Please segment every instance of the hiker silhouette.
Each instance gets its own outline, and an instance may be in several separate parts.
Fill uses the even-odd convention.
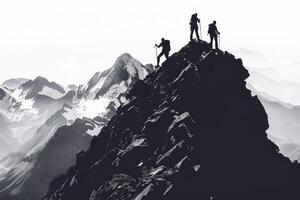
[[[157,57],[157,66],[159,66],[161,56],[163,56],[164,55],[167,60],[169,57],[169,53],[171,49],[170,45],[170,41],[163,38],[162,37],[161,42],[159,45],[155,44],[155,46],[159,48],[162,47],[162,51],[161,52]]]
[[[200,19],[198,17],[196,12],[195,15],[194,13],[191,17],[190,24],[190,38],[191,42],[193,39],[193,35],[194,31],[196,34],[196,38],[197,36],[198,41],[200,41],[199,34],[198,29],[199,31],[198,24],[199,22],[200,24]]]
[[[215,43],[215,48],[218,49],[219,49],[218,42],[218,36],[220,33],[218,30],[216,25],[216,21],[213,21],[213,23],[209,24],[208,33],[210,36],[210,44],[212,49],[213,47],[213,40]]]

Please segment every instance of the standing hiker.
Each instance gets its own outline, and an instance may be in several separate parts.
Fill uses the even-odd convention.
[[[157,66],[159,66],[161,56],[163,56],[164,55],[167,60],[169,57],[169,53],[171,49],[170,45],[170,41],[163,38],[162,37],[161,42],[159,45],[155,44],[155,46],[159,48],[162,47],[162,51],[161,52],[157,57]]]
[[[213,23],[209,24],[208,33],[210,36],[210,44],[212,49],[213,47],[213,39],[215,43],[215,48],[218,49],[218,36],[220,33],[217,28],[216,23],[216,21],[213,21]]]
[[[198,22],[200,25],[200,20],[197,15],[197,13],[196,13],[191,16],[190,25],[190,38],[191,42],[193,39],[193,35],[194,31],[196,34],[196,38],[197,36],[198,41],[200,41],[198,29]]]

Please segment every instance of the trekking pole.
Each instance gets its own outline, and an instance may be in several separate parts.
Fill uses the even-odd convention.
[[[201,25],[201,21],[199,22],[200,34],[200,38],[202,41],[202,32]]]
[[[219,35],[219,48],[221,48],[220,41],[220,32]]]
[[[157,55],[158,57],[157,53],[158,55],[157,50],[157,46],[156,45],[154,46],[156,55],[156,61],[157,59]]]

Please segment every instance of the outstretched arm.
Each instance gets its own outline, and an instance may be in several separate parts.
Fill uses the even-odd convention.
[[[156,46],[156,47],[160,48],[162,45],[162,43],[158,44],[160,45],[155,44]]]

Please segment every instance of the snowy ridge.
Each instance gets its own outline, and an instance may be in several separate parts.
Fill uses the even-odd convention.
[[[142,64],[128,54],[122,54],[111,68],[102,72],[98,72],[85,84],[80,86],[64,87],[54,82],[50,82],[46,79],[42,77],[38,77],[34,80],[30,80],[22,84],[17,88],[12,91],[8,91],[8,95],[3,99],[6,101],[0,101],[0,111],[12,122],[14,126],[9,127],[11,137],[20,144],[14,149],[14,153],[4,154],[0,161],[0,193],[11,195],[15,195],[14,198],[24,200],[24,196],[30,200],[41,199],[35,197],[25,195],[30,190],[27,183],[37,184],[43,188],[43,190],[47,189],[49,183],[39,183],[40,177],[48,177],[48,182],[56,176],[49,176],[49,166],[58,167],[56,175],[64,172],[63,169],[67,169],[74,160],[72,156],[77,152],[80,145],[84,145],[87,149],[91,137],[99,134],[102,128],[116,112],[117,107],[126,101],[125,97],[128,90],[136,80],[145,78],[148,73],[143,67]],[[54,154],[61,149],[67,154],[61,156],[61,162],[64,162],[63,167],[55,164],[56,160]],[[54,156],[53,160],[48,160],[48,156]],[[82,136],[82,141],[76,140]],[[72,146],[73,142],[79,146]],[[104,95],[98,95],[100,91]],[[60,141],[62,138],[64,142]]]
[[[48,96],[54,99],[58,99],[64,96],[65,94],[66,93],[62,93],[57,90],[54,89],[47,86],[43,87],[42,91],[37,94],[42,95]]]

